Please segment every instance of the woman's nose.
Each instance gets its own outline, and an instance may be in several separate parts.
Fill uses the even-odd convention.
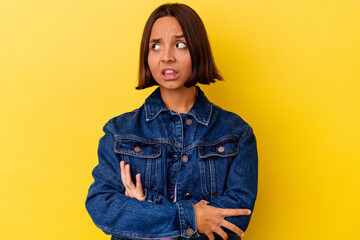
[[[164,62],[173,62],[175,61],[175,57],[173,51],[170,47],[165,47],[163,51],[162,60]]]

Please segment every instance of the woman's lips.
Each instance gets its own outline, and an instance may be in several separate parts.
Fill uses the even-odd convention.
[[[173,80],[177,78],[179,74],[178,72],[173,69],[165,69],[162,71],[162,75],[165,80]]]

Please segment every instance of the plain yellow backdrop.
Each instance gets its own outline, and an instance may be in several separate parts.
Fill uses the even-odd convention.
[[[211,101],[242,116],[254,129],[258,141],[259,161],[259,193],[252,219],[243,240],[359,239],[360,193],[360,4],[359,0],[251,0],[214,1],[210,0],[184,1],[196,10],[205,23],[217,65],[226,80],[202,88]],[[110,118],[139,107],[154,88],[140,91],[135,90],[137,75],[140,39],[145,22],[152,10],[165,1],[130,1],[112,0],[96,1],[74,0],[0,0],[0,240],[23,239],[57,239],[110,239],[96,227],[85,210],[84,204],[88,188],[92,182],[91,172],[97,163],[97,147],[99,138],[103,135],[102,127]]]

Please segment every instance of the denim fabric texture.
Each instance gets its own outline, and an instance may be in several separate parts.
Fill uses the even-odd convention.
[[[100,140],[98,150],[99,163],[93,170],[94,181],[89,190],[85,205],[96,226],[107,234],[111,234],[113,239],[154,239],[171,238],[208,239],[205,235],[198,233],[195,218],[194,205],[202,199],[209,201],[209,205],[220,208],[245,208],[253,210],[257,193],[257,181],[258,165],[256,141],[252,128],[241,118],[232,112],[226,111],[208,101],[202,90],[197,86],[198,93],[194,105],[187,114],[179,114],[166,108],[162,100],[159,87],[150,95],[139,109],[118,116],[107,122],[103,129],[105,134]],[[120,173],[120,160],[130,164],[132,180],[135,184],[135,175],[140,173],[142,185],[145,193],[145,200],[141,201],[125,196],[125,189],[122,183]],[[251,216],[238,216],[225,218],[245,231],[249,223]],[[236,234],[225,229],[230,239],[239,238]],[[173,201],[176,193],[176,202]]]

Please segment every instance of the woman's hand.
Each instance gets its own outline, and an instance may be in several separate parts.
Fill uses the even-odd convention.
[[[129,164],[125,164],[125,161],[121,161],[120,163],[121,177],[122,182],[125,188],[125,195],[132,198],[135,198],[140,201],[143,201],[145,197],[143,191],[140,177],[140,173],[136,175],[136,187],[134,184],[131,179],[130,169],[130,165]]]
[[[207,202],[202,200],[193,206],[195,207],[196,223],[198,232],[205,234],[210,240],[214,240],[215,236],[212,234],[215,232],[225,240],[228,238],[227,234],[221,227],[227,228],[238,235],[242,237],[245,233],[235,225],[224,219],[226,217],[233,216],[246,215],[250,215],[251,211],[247,209],[226,209],[218,208],[207,205]]]

